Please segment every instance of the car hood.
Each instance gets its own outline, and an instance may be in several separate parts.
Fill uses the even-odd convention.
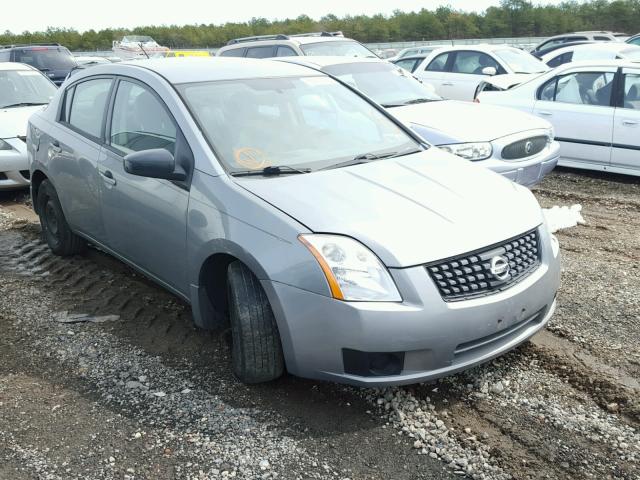
[[[314,232],[346,235],[357,239],[375,252],[388,267],[409,267],[472,251],[513,237],[537,226],[543,221],[540,207],[530,191],[489,170],[435,148],[418,154],[307,174],[272,178],[236,178],[238,184],[295,219]]]
[[[30,106],[26,107],[19,107],[0,109],[0,138],[4,139],[8,138],[12,138],[20,136],[26,136],[28,120],[31,115],[37,111],[42,110],[45,106]]]
[[[452,143],[491,141],[509,135],[528,130],[549,128],[550,124],[546,121],[535,116],[512,109],[468,102],[452,101],[438,101],[390,108],[388,111],[431,143],[437,145]]]
[[[490,77],[486,77],[483,81],[490,84],[494,85],[502,90],[507,90],[528,81],[533,79],[547,72],[541,72],[543,73],[523,74],[508,74],[498,75]]]

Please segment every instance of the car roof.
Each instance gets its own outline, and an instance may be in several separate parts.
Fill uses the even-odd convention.
[[[18,70],[21,71],[32,70],[36,70],[35,68],[28,65],[22,63],[12,62],[0,62],[0,70],[5,71],[14,71]]]
[[[571,68],[592,67],[609,67],[620,68],[618,67],[627,68],[640,68],[640,64],[627,59],[619,59],[615,60],[588,60],[565,63],[548,72],[554,72],[563,71]]]
[[[385,63],[391,65],[391,63],[386,60],[378,58],[359,57],[337,56],[298,56],[296,57],[293,56],[289,57],[281,57],[277,59],[278,61],[308,66],[315,68],[322,68],[334,65],[358,63]]]
[[[617,52],[632,50],[640,47],[623,42],[597,42],[595,43],[567,46],[556,50],[545,55],[546,56],[551,54],[558,55],[571,51],[590,50],[595,50]]]
[[[293,76],[297,77],[318,75],[318,73],[304,66],[294,64],[263,59],[251,59],[227,57],[176,57],[170,58],[147,59],[96,65],[75,77],[82,78],[99,74],[130,74],[133,68],[149,70],[163,77],[172,84],[229,80],[236,80],[271,77],[278,77]]]

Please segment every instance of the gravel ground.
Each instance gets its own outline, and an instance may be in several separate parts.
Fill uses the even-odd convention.
[[[0,196],[0,383],[0,479],[100,479],[301,478],[366,479],[466,478],[483,479],[602,478],[640,479],[640,347],[640,234],[640,181],[559,170],[534,190],[543,206],[582,204],[586,225],[558,232],[563,256],[563,277],[557,312],[548,329],[518,350],[481,367],[429,384],[381,390],[365,390],[287,377],[268,385],[248,387],[238,383],[229,372],[228,332],[201,332],[191,325],[188,307],[110,257],[92,249],[86,256],[62,260],[50,255],[38,236],[39,229],[14,206],[25,203],[25,197]]]

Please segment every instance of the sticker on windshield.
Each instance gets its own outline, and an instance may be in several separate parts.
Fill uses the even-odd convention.
[[[244,147],[242,148],[234,149],[234,158],[236,163],[241,166],[253,170],[259,170],[271,165],[271,163],[265,152],[259,149],[251,147]]]

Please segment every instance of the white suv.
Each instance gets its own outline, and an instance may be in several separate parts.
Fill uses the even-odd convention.
[[[256,58],[266,58],[290,56],[341,56],[378,58],[373,52],[359,42],[344,37],[342,32],[320,32],[292,35],[282,35],[284,34],[246,37],[231,40],[215,54],[218,56]]]

